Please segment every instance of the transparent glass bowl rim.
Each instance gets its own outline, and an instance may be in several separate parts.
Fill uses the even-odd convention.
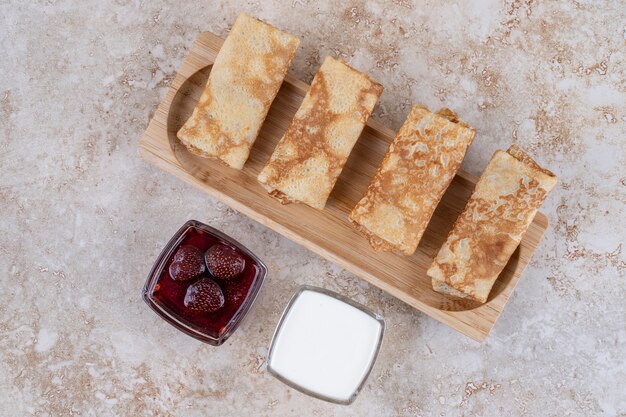
[[[214,346],[218,346],[224,343],[235,331],[254,303],[266,278],[268,270],[263,261],[246,247],[221,231],[196,220],[189,220],[177,231],[164,247],[154,264],[143,287],[142,298],[157,315],[179,330],[190,336]],[[157,272],[161,272],[175,250],[190,228],[194,228],[205,231],[231,244],[254,260],[259,268],[259,274],[248,296],[238,311],[229,322],[228,327],[220,336],[216,338],[193,327],[188,325],[154,300],[151,295],[152,290],[158,279]]]
[[[337,404],[348,405],[353,403],[367,380],[374,366],[381,348],[385,329],[385,322],[383,317],[349,298],[330,290],[314,286],[306,285],[302,285],[296,291],[283,311],[275,330],[271,340],[266,362],[268,372],[276,378],[287,385],[303,393],[318,399]],[[300,295],[306,291],[311,291],[320,293],[331,297],[346,303],[370,316],[380,323],[381,327],[374,354],[370,364],[362,380],[353,393],[348,399],[344,400],[334,398],[322,395],[299,385],[290,380],[285,378],[272,368],[271,362],[277,337],[291,308]]]

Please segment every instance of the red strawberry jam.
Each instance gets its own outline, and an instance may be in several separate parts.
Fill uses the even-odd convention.
[[[246,249],[222,233],[198,222],[189,221],[179,232],[164,250],[144,288],[144,298],[153,309],[169,322],[190,335],[212,344],[219,345],[233,332],[253,302],[266,274],[266,268],[261,261]],[[196,265],[197,253],[206,254],[212,248],[218,248],[220,254],[227,254],[231,256],[208,256],[212,263],[209,269]],[[228,278],[212,276],[211,270],[223,273],[228,270]],[[233,259],[238,259],[241,265],[241,269],[233,268]],[[188,261],[182,257],[181,253],[190,253],[194,256]],[[184,263],[188,271],[177,267],[177,263]],[[215,263],[221,259],[226,263],[223,268]],[[180,275],[182,269],[185,273],[182,280]],[[204,263],[206,256],[201,256]]]

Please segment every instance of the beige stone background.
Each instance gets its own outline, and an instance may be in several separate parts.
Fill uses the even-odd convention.
[[[430,1],[404,0],[368,2],[315,0],[264,1],[1,1],[0,8],[0,416],[225,416],[365,416],[626,416],[626,231],[626,3],[622,1]],[[386,86],[375,116],[396,130],[415,101],[435,108],[448,105],[479,130],[463,166],[478,175],[494,151],[515,141],[560,176],[560,183],[542,207],[552,224],[488,341],[479,345],[140,160],[135,149],[149,118],[198,32],[209,30],[224,36],[240,10],[249,12],[303,39],[290,73],[309,81],[326,54],[338,55]],[[173,232],[190,217],[210,223],[244,242],[268,263],[271,274],[250,316],[226,345],[215,349],[175,331],[145,306],[138,295],[152,263]],[[292,292],[303,282],[324,286],[366,304],[387,318],[388,330],[379,359],[362,393],[351,407],[334,406],[307,397],[284,386],[263,370],[268,343],[281,311]]]

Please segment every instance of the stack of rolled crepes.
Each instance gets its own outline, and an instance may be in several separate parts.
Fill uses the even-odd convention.
[[[522,237],[548,193],[556,185],[557,179],[553,173],[541,167],[519,148],[513,144],[506,152],[497,150],[476,185],[472,195],[461,213],[427,273],[432,279],[433,288],[437,291],[459,297],[472,299],[484,303],[487,299],[493,285],[520,242]]]
[[[475,130],[446,108],[434,113],[422,106],[415,105],[392,143],[365,194],[349,215],[350,222],[367,238],[374,250],[390,250],[406,255],[414,253],[440,200],[456,174],[475,135]],[[494,283],[511,256],[546,196],[556,183],[555,175],[542,168],[520,149],[513,145],[507,152],[497,151],[478,182],[473,193],[428,271],[434,290],[450,295],[485,302]],[[250,16],[241,13],[217,56],[203,94],[192,115],[178,132],[179,139],[192,152],[204,157],[216,158],[234,169],[242,168],[282,82],[299,43],[298,39]],[[328,57],[318,71],[299,109],[258,178],[269,194],[284,203],[300,202],[322,210],[382,91],[382,86],[340,60]]]
[[[383,89],[381,85],[337,59],[328,56],[315,76],[311,85],[302,103],[267,164],[259,174],[258,179],[270,193],[284,203],[301,202],[318,209],[323,209],[330,194]]]
[[[367,238],[375,250],[393,250],[409,256],[414,253],[430,220],[435,209],[459,168],[475,134],[474,129],[458,119],[452,111],[445,108],[434,114],[424,107],[415,105],[392,143],[366,193],[350,214],[350,220]]]
[[[190,152],[206,158],[214,158],[233,168],[241,169],[248,158],[252,146],[283,81],[298,46],[299,39],[251,16],[241,13],[237,19],[216,58],[203,93],[191,116],[176,135]]]
[[[474,137],[474,130],[446,109],[433,113],[420,106],[415,106],[395,138],[369,187],[350,215],[350,219],[357,229],[365,235],[374,249],[395,251],[407,255],[414,253],[434,211],[457,171]],[[514,144],[507,152],[497,151],[478,182],[473,193],[427,273],[431,277],[434,290],[448,295],[485,302],[494,283],[510,258],[548,193],[556,183],[556,175],[542,168]]]

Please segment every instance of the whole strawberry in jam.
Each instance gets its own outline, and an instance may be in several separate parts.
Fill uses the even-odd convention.
[[[216,282],[209,278],[201,278],[188,287],[184,300],[185,307],[196,311],[209,313],[217,311],[224,305],[225,299],[222,290]]]
[[[186,281],[196,277],[205,272],[206,268],[203,259],[202,251],[194,246],[188,245],[183,245],[174,253],[173,261],[170,265],[169,269],[169,273],[172,279],[176,281]]]
[[[217,244],[210,247],[205,254],[205,259],[209,272],[215,277],[222,280],[229,280],[236,277],[242,273],[245,267],[245,259],[241,254],[231,247],[221,244]]]

